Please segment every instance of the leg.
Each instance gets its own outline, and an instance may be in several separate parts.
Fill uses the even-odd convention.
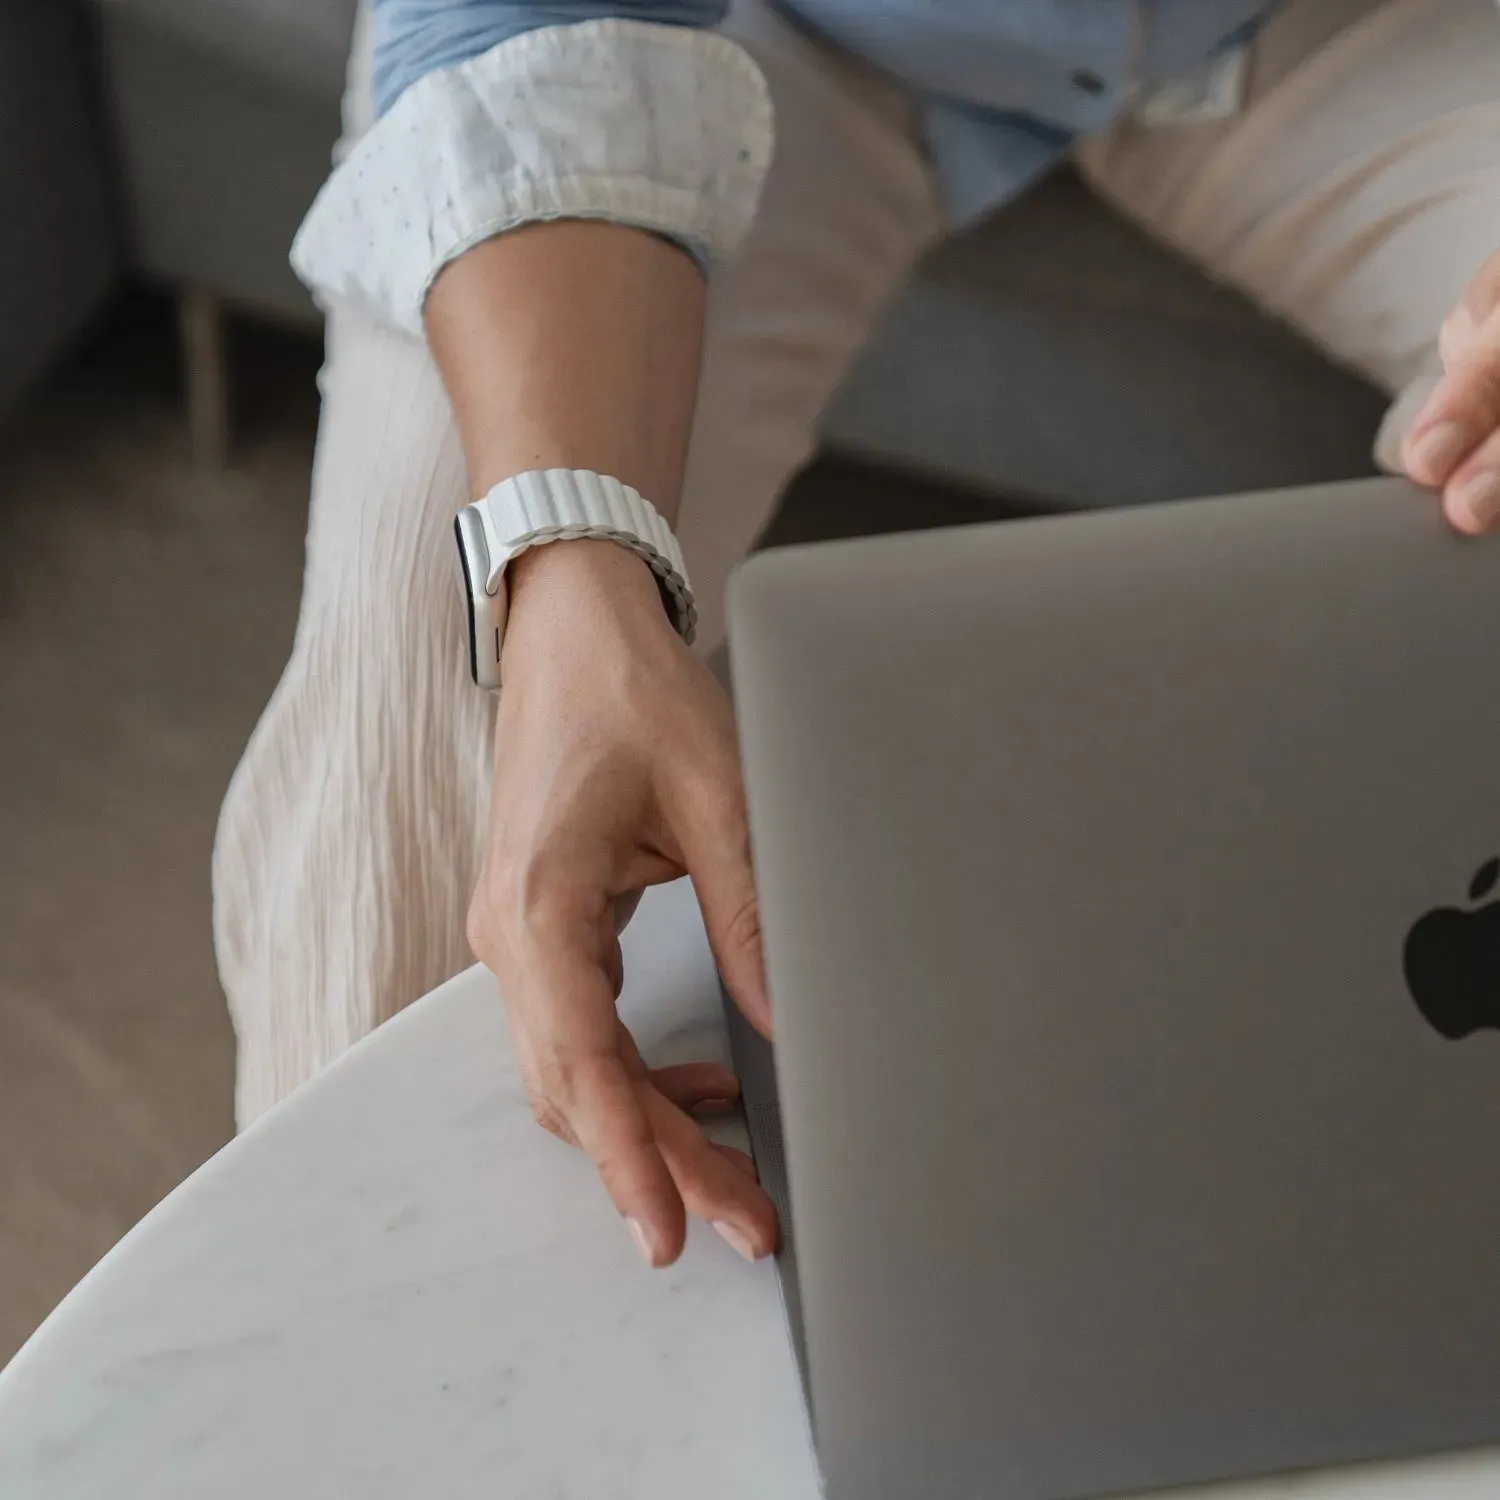
[[[215,941],[238,1043],[236,1117],[245,1125],[411,999],[469,963],[462,924],[483,823],[492,705],[470,684],[458,644],[463,627],[448,558],[450,516],[467,499],[463,458],[442,385],[422,346],[356,316],[335,315],[330,322],[302,601],[291,659],[230,783],[213,858]]]
[[[709,302],[703,373],[678,528],[699,605],[699,643],[708,652],[722,641],[724,592],[729,575],[762,531],[783,491],[816,448],[822,411],[921,254],[943,233],[941,213],[906,97],[861,65],[812,43],[766,4],[737,4],[726,29],[756,57],[769,82],[776,108],[777,150],[755,225],[735,263],[716,281]]]
[[[442,385],[422,346],[344,313],[332,319],[302,607],[292,657],[230,787],[214,858],[216,943],[239,1042],[238,1117],[245,1125],[381,1021],[470,962],[463,923],[484,837],[493,705],[467,681],[450,556],[450,517],[468,496],[461,453]],[[712,292],[703,382],[680,528],[703,613],[705,647],[721,632],[723,581],[814,444],[818,414],[879,312],[939,227],[938,210],[902,98],[868,72],[825,52],[757,3],[737,10],[733,25],[764,66],[778,105],[781,148],[756,230]]]
[[[1100,192],[1158,236],[1292,324],[1336,359],[1362,373],[1396,397],[1376,446],[1379,462],[1392,468],[1401,437],[1433,382],[1438,327],[1483,259],[1500,245],[1500,17],[1493,0],[1289,0],[1268,22],[1257,42],[1248,105],[1238,117],[1215,125],[1150,128],[1128,122],[1081,150],[1080,165]]]

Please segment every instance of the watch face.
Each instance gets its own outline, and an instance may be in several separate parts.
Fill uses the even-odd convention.
[[[461,589],[465,603],[470,672],[477,685],[492,691],[500,688],[500,662],[507,611],[508,594],[503,576],[496,580],[493,592],[486,589],[491,567],[481,519],[473,506],[468,506],[456,514],[454,530],[458,557]]]
[[[454,519],[454,532],[458,563],[459,583],[465,606],[468,642],[468,652],[471,677],[478,685],[480,678],[477,645],[477,632],[476,605],[474,583],[474,569],[468,551],[464,513],[460,512]]]

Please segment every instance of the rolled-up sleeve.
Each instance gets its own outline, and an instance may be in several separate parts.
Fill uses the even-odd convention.
[[[561,218],[606,218],[674,238],[707,269],[732,254],[751,222],[772,150],[772,109],[761,73],[744,49],[713,30],[726,6],[715,0],[377,0],[372,15],[377,120],[326,182],[296,238],[291,259],[300,277],[325,301],[353,300],[387,322],[419,334],[426,294],[442,267],[471,246],[524,223]]]

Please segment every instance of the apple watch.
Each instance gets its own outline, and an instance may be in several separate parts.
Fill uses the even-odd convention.
[[[508,611],[506,569],[517,556],[535,546],[576,539],[609,540],[634,552],[653,570],[674,628],[691,644],[696,629],[696,610],[679,545],[663,516],[637,491],[615,479],[588,470],[531,471],[509,478],[458,512],[454,522],[460,585],[467,612],[470,671],[477,686],[496,692],[501,686],[500,665]]]

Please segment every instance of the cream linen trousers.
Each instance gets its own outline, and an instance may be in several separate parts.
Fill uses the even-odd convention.
[[[485,834],[494,704],[468,682],[451,557],[451,516],[469,497],[455,420],[424,345],[350,312],[330,318],[302,603],[291,658],[226,794],[213,861],[216,952],[238,1039],[237,1116],[243,1127],[400,1008],[472,962],[463,929]],[[1500,246],[1500,17],[1493,0],[1290,0],[1260,32],[1244,108],[1228,120],[1154,127],[1127,120],[1076,153],[1093,187],[1163,242],[1237,288],[1395,398],[1377,449],[1386,465],[1433,378],[1438,326],[1483,258]],[[793,29],[761,0],[741,0],[727,28],[757,58],[774,95],[778,146],[755,228],[711,290],[705,364],[678,531],[700,603],[704,647],[721,638],[725,581],[816,444],[820,413],[879,315],[944,227],[908,100],[892,83]],[[370,122],[367,34],[356,43],[345,122],[355,135]]]

